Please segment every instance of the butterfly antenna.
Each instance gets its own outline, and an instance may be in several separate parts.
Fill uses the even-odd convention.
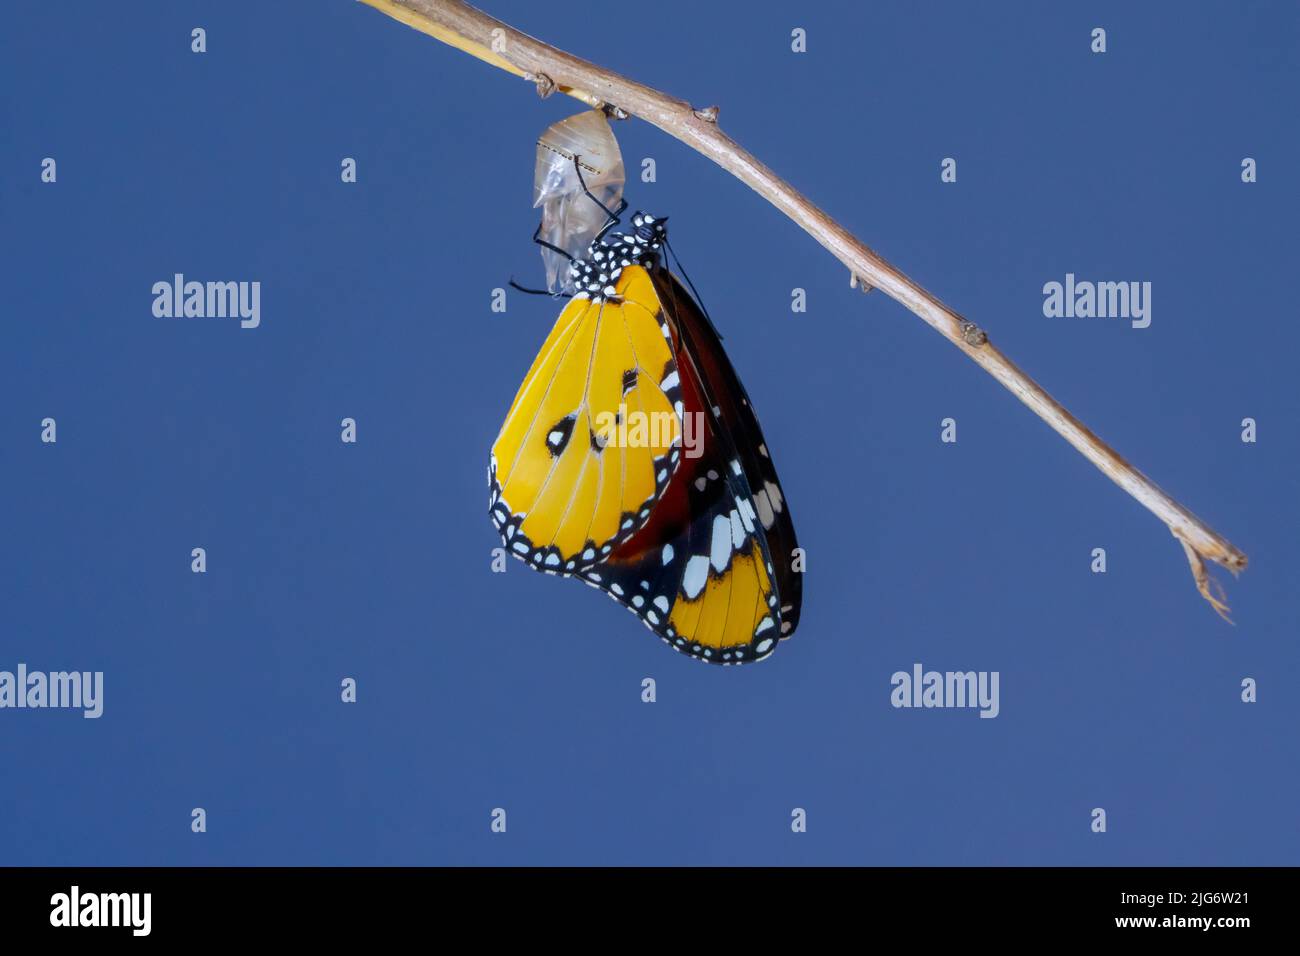
[[[704,304],[700,295],[683,266],[679,255],[674,251],[665,236],[664,243],[665,248],[671,256],[676,266],[677,271],[681,274],[706,320],[720,342],[724,338],[715,326],[707,309]]]

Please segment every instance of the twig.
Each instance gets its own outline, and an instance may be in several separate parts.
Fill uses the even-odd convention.
[[[719,129],[717,106],[700,109],[557,49],[520,32],[458,0],[360,0],[403,23],[533,83],[542,97],[558,91],[596,107],[604,106],[618,116],[637,116],[687,144],[751,187],[800,226],[849,269],[852,282],[865,290],[876,287],[905,306],[965,353],[1045,421],[1097,467],[1164,522],[1185,549],[1198,590],[1225,620],[1228,610],[1221,587],[1206,574],[1204,561],[1214,561],[1236,574],[1247,566],[1246,556],[1116,453],[992,344],[983,330],[952,310],[858,240]]]

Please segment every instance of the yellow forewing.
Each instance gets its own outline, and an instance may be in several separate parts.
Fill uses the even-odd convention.
[[[545,569],[567,570],[606,552],[642,525],[676,466],[682,423],[674,403],[677,393],[672,348],[652,281],[637,265],[623,270],[614,298],[601,302],[576,297],[563,311],[524,380],[493,447],[493,513],[499,496],[506,517],[499,525],[517,554]]]

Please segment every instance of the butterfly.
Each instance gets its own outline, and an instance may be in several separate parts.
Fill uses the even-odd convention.
[[[626,204],[612,212],[582,258],[571,258],[567,277],[576,289],[523,380],[492,449],[489,470],[489,513],[509,553],[542,572],[574,577],[609,594],[676,650],[711,663],[732,664],[762,659],[796,630],[801,606],[802,578],[795,559],[798,547],[787,504],[753,407],[705,311],[661,261],[667,246],[666,220],[637,212],[629,234],[610,232]]]

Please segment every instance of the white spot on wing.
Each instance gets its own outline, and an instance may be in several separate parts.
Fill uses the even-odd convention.
[[[783,496],[780,486],[771,481],[766,481],[765,486],[774,512],[779,513],[783,510]]]
[[[703,591],[707,580],[707,574],[709,562],[708,558],[702,555],[696,555],[691,557],[686,566],[682,581],[682,590],[686,597],[693,600]]]
[[[720,573],[728,566],[731,554],[731,524],[729,518],[723,515],[717,515],[714,520],[711,543],[710,562],[716,571]]]

